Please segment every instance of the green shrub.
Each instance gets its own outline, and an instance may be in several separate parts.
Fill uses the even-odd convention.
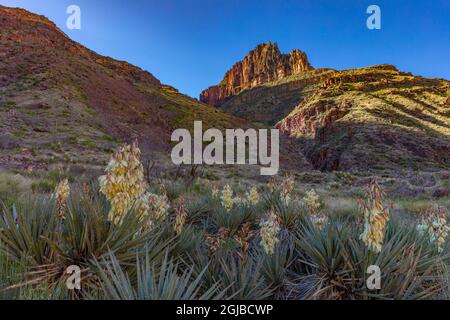
[[[17,175],[13,175],[6,173],[0,173],[0,202],[4,202],[8,206],[12,205],[17,199],[24,190],[24,180]]]
[[[35,181],[31,184],[31,188],[33,192],[38,194],[41,193],[50,193],[54,191],[57,185],[57,182],[47,179],[41,179],[37,181]]]

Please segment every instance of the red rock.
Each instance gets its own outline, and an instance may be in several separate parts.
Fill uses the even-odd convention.
[[[241,61],[237,63],[225,74],[224,78],[220,84],[209,88],[203,91],[200,96],[201,101],[211,105],[220,106],[227,98],[240,92],[245,89],[252,88],[267,82],[275,81],[294,74],[298,74],[313,69],[308,60],[306,54],[299,50],[294,50],[289,54],[282,54],[279,49],[276,43],[268,43],[259,45],[253,50]]]

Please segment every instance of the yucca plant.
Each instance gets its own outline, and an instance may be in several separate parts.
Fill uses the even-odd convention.
[[[303,299],[342,299],[351,295],[353,290],[358,290],[362,284],[363,279],[359,279],[355,274],[355,264],[360,262],[349,259],[350,254],[348,250],[357,241],[355,236],[352,231],[352,226],[338,223],[330,223],[322,229],[317,228],[310,220],[303,227],[298,230],[296,243],[297,265],[298,278],[293,282],[297,284],[292,287],[292,297]]]
[[[160,265],[153,263],[151,258],[148,254],[143,258],[138,259],[136,265],[136,278],[133,282],[125,269],[121,265],[113,253],[109,253],[107,256],[103,257],[101,263],[97,263],[98,275],[101,281],[101,286],[105,299],[114,300],[194,300],[219,299],[223,298],[225,291],[219,291],[219,285],[215,284],[206,289],[203,289],[203,276],[205,269],[199,274],[194,276],[194,267],[180,269],[179,263],[170,260],[166,254]]]
[[[64,221],[63,230],[60,239],[48,240],[52,247],[58,254],[54,267],[64,271],[69,265],[77,265],[85,271],[85,280],[90,279],[97,280],[91,270],[95,260],[110,252],[114,253],[117,260],[123,265],[135,263],[136,255],[144,252],[144,247],[151,248],[151,252],[146,252],[154,258],[160,257],[171,241],[167,239],[162,239],[162,231],[142,229],[146,224],[135,212],[133,208],[127,211],[119,224],[115,224],[108,220],[109,204],[102,195],[95,193],[89,197],[73,193],[68,203],[67,214]]]
[[[56,238],[57,220],[55,212],[56,208],[54,199],[44,196],[30,196],[23,199],[11,207],[2,206],[0,210],[0,250],[4,253],[11,259],[18,261],[25,260],[30,264],[43,265],[51,262],[54,257],[54,252],[48,241]]]
[[[193,254],[200,249],[205,234],[203,230],[194,228],[194,227],[189,225],[185,226],[175,241],[172,254],[178,255],[182,257],[188,257]]]
[[[141,229],[145,224],[131,208],[125,215],[120,224],[114,224],[108,220],[109,204],[104,197],[97,192],[93,192],[88,195],[76,192],[71,192],[61,230],[58,226],[57,212],[53,198],[38,198],[17,206],[8,211],[4,210],[3,217],[0,222],[2,230],[0,234],[2,251],[17,260],[25,258],[28,266],[22,286],[43,283],[57,283],[65,280],[67,266],[76,265],[82,269],[82,281],[95,283],[97,279],[91,270],[95,259],[99,259],[108,252],[113,252],[121,264],[134,264],[137,254],[146,246],[150,248],[152,257],[162,256],[163,252],[171,242],[166,239],[161,239],[161,232]]]
[[[282,196],[280,192],[275,190],[274,192],[267,192],[263,194],[261,204],[263,212],[266,212],[270,210],[274,210],[277,214],[279,218],[281,224],[291,233],[295,233],[298,225],[303,225],[306,214],[306,210],[298,200],[292,199],[287,203]]]
[[[287,242],[283,242],[275,248],[274,254],[270,255],[261,252],[261,256],[256,258],[258,260],[262,260],[262,265],[261,272],[265,279],[266,283],[270,283],[270,288],[273,289],[274,294],[273,298],[278,299],[284,298],[285,292],[289,282],[290,267],[294,261],[294,246]]]
[[[229,254],[222,258],[219,262],[220,267],[215,276],[219,280],[222,289],[226,290],[228,298],[240,300],[262,300],[270,298],[273,294],[274,290],[272,288],[271,284],[267,282],[262,273],[262,262],[255,253],[250,253],[249,259],[242,261],[238,256]]]
[[[250,206],[242,205],[236,205],[229,211],[224,210],[226,209],[221,208],[213,212],[214,225],[215,224],[218,230],[220,228],[225,228],[229,231],[231,236],[234,236],[239,229],[243,224],[248,223],[252,224],[256,222],[255,211]]]
[[[372,253],[358,237],[359,227],[351,221],[332,221],[322,230],[318,230],[311,224],[306,226],[299,231],[297,243],[297,253],[300,258],[296,267],[299,275],[292,287],[292,297],[310,299],[432,299],[442,296],[448,288],[448,271],[445,266],[449,260],[448,254],[440,254],[415,231],[414,226],[408,226],[402,221],[401,225],[394,219],[388,223],[385,241],[380,253]],[[372,290],[368,289],[366,282],[368,276],[367,269],[371,265],[379,266],[381,273],[381,288]]]
[[[446,268],[450,261],[450,255],[448,250],[441,253],[429,242],[427,238],[417,232],[414,224],[408,224],[403,221],[393,219],[387,226],[385,243],[382,250],[373,260],[372,264],[379,266],[382,272],[382,284],[380,290],[374,293],[370,291],[366,293],[367,297],[383,299],[434,299],[440,297],[445,297],[446,292],[448,295],[448,286],[450,286],[448,269]]]

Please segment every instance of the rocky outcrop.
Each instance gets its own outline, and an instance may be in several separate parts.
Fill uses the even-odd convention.
[[[344,101],[335,103],[325,99],[322,99],[322,93],[318,91],[318,93],[306,99],[297,107],[298,111],[290,115],[278,123],[276,126],[280,131],[287,134],[296,136],[303,135],[311,136],[316,138],[319,130],[329,127],[336,121],[346,115],[351,110],[351,103],[348,101]]]
[[[309,62],[305,53],[299,50],[294,50],[287,54],[282,54],[279,49],[276,43],[265,43],[258,46],[253,50],[241,61],[237,63],[225,74],[224,78],[220,84],[209,88],[203,91],[200,96],[201,101],[211,105],[219,106],[229,97],[237,94],[243,90],[255,87],[268,82],[279,80],[288,76],[314,69]]]

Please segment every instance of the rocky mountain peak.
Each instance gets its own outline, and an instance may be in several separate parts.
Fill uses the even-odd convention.
[[[202,92],[200,96],[201,101],[211,105],[220,106],[227,98],[240,92],[245,89],[252,88],[267,82],[275,81],[294,74],[298,74],[313,69],[307,58],[306,54],[299,50],[293,50],[288,54],[281,53],[276,43],[268,42],[259,45],[254,49],[241,61],[237,63],[225,74],[224,78],[220,84],[209,88]]]

